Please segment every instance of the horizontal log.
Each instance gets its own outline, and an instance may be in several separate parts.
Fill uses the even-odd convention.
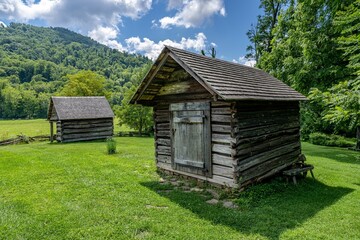
[[[217,143],[234,144],[236,143],[236,139],[231,137],[231,135],[229,134],[221,134],[213,133],[211,137],[212,137],[211,140],[212,142]]]
[[[300,148],[300,144],[299,142],[295,142],[295,143],[288,144],[271,150],[269,151],[264,152],[251,157],[249,157],[243,160],[242,161],[238,160],[238,166],[235,171],[243,171],[249,168],[271,159],[294,151]]]
[[[240,101],[242,102],[237,102],[236,107],[238,110],[243,111],[254,111],[254,109],[271,110],[291,109],[299,109],[299,107],[298,102],[280,101],[257,102],[256,101],[252,102],[253,103],[248,102]]]
[[[86,141],[93,140],[106,139],[106,136],[93,136],[89,137],[85,137],[68,139],[62,139],[62,141],[60,137],[60,141],[66,143],[71,142]],[[55,140],[59,141],[58,138]]]
[[[165,130],[170,130],[170,124],[168,123],[157,123],[156,126],[156,130],[162,131]]]
[[[154,115],[158,116],[161,115],[170,114],[169,108],[168,104],[166,109],[156,110],[154,110]]]
[[[274,117],[260,118],[250,119],[244,120],[240,119],[237,124],[237,129],[251,128],[252,127],[270,125],[277,124],[281,124],[293,122],[299,122],[299,115],[295,115],[293,116],[278,116]]]
[[[163,115],[159,116],[156,116],[155,118],[155,122],[158,123],[169,122],[170,120],[170,115]]]
[[[170,131],[157,131],[156,134],[157,137],[168,137],[169,139],[170,135]]]
[[[212,132],[219,133],[226,133],[230,134],[231,132],[231,126],[229,125],[213,124],[211,125],[212,131]]]
[[[104,132],[95,132],[91,133],[67,134],[62,134],[63,142],[64,140],[75,139],[83,138],[100,137],[105,137],[103,138],[109,137],[113,135],[113,132],[111,131],[108,131]]]
[[[299,110],[297,109],[293,109],[283,110],[285,109],[277,110],[271,110],[265,111],[260,109],[257,111],[249,112],[245,112],[237,111],[237,114],[236,112],[235,117],[239,119],[239,120],[250,119],[267,118],[279,116],[294,116],[299,115]]]
[[[295,135],[283,136],[275,138],[276,139],[268,139],[268,140],[264,142],[259,144],[249,143],[243,145],[239,145],[236,150],[236,156],[244,156],[242,155],[252,156],[266,151],[277,147],[282,145],[294,142],[299,142],[300,140],[300,136],[301,135],[297,134]]]
[[[113,122],[113,118],[110,118],[106,119],[96,119],[80,120],[63,120],[62,119],[61,124],[65,126],[76,124],[85,124],[85,125],[89,124],[93,124]]]
[[[232,118],[231,115],[218,115],[212,114],[211,117],[211,121],[214,122],[219,122],[227,124],[230,124],[232,122],[237,122],[237,119]]]
[[[165,155],[170,155],[171,153],[171,147],[167,146],[158,145],[156,148],[156,150],[159,154],[160,152]]]
[[[230,145],[217,144],[212,144],[212,152],[223,154],[228,155],[226,156],[230,156],[234,153],[232,147],[231,149]]]
[[[161,145],[170,146],[171,142],[170,139],[161,138],[157,138],[156,140],[156,144]]]
[[[101,123],[97,123],[81,124],[76,124],[78,123],[70,124],[64,124],[61,126],[62,128],[71,129],[84,128],[88,128],[105,127],[111,127],[113,126],[113,122],[105,122]]]
[[[156,156],[158,162],[166,163],[171,164],[171,156],[169,155],[162,155],[158,154],[157,157]]]
[[[61,132],[62,132],[62,134],[82,133],[100,132],[106,132],[113,131],[113,126],[108,126],[110,127],[97,127],[79,128],[63,128]]]
[[[265,134],[263,135],[246,138],[242,138],[237,140],[237,145],[243,145],[247,143],[257,144],[267,140],[281,136],[288,135],[294,135],[299,133],[299,128],[290,128],[292,129],[287,129],[269,133],[270,134]]]
[[[230,108],[231,107],[222,107],[220,108],[211,108],[211,114],[221,114],[230,115],[235,112],[235,110]]]
[[[226,156],[219,154],[213,153],[212,156],[212,163],[215,164],[229,167],[233,167],[233,166],[235,163],[234,159],[231,157]]]
[[[243,138],[247,138],[257,136],[263,135],[284,130],[298,128],[300,127],[298,122],[294,123],[289,123],[283,124],[281,125],[277,124],[266,126],[255,127],[246,129],[239,129],[235,128],[235,134],[237,139],[239,140]]]
[[[277,168],[283,165],[287,166],[290,163],[292,163],[296,161],[301,152],[300,149],[295,150],[295,151],[279,156],[248,169],[246,171],[240,172],[239,173],[241,177],[240,178],[240,182],[245,182],[253,178],[256,178],[261,176],[275,168]]]
[[[234,169],[231,167],[229,167],[218,165],[213,164],[212,166],[212,170],[213,174],[229,178],[233,178],[234,174]]]

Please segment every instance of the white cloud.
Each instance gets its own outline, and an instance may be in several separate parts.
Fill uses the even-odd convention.
[[[109,27],[113,27],[121,23],[121,17],[128,17],[132,19],[138,19],[151,9],[152,0],[100,0],[96,1],[80,0],[41,0],[37,3],[33,0],[21,1],[23,0],[0,0],[0,15],[3,17],[16,22],[25,22],[36,19],[44,20],[48,25],[65,27],[79,32],[83,34],[92,31],[100,26]]]
[[[118,29],[113,27],[104,27],[100,26],[95,29],[91,31],[88,32],[88,36],[97,41],[112,48],[116,49],[120,51],[124,51],[125,50],[122,45],[122,44],[115,40],[117,36],[119,33]]]
[[[132,37],[125,40],[126,44],[127,44],[126,48],[129,52],[133,53],[137,52],[138,53],[142,53],[149,58],[154,60],[158,56],[165,45],[167,45],[183,49],[192,49],[198,51],[205,48],[206,44],[206,37],[203,33],[199,33],[193,38],[183,38],[178,42],[168,39],[161,41],[157,42],[157,43],[147,38],[143,38],[142,40],[138,37]]]
[[[209,20],[212,16],[217,14],[225,17],[226,13],[225,8],[223,0],[173,0],[169,0],[168,5],[168,9],[176,9],[179,11],[172,17],[164,17],[159,20],[160,27],[165,29],[167,28],[171,28],[171,26],[182,26],[186,28],[195,27],[199,27],[205,22]]]
[[[0,4],[0,14],[4,17],[10,20],[22,21],[26,21],[31,20],[37,18],[41,18],[50,14],[51,11],[55,9],[53,8],[61,2],[58,0],[40,0],[40,2],[36,3],[33,1],[28,1],[24,2],[20,0],[3,0]]]
[[[254,60],[250,60],[248,59],[244,56],[240,56],[238,61],[234,59],[232,61],[235,63],[239,63],[250,67],[254,67],[256,63],[256,61]]]

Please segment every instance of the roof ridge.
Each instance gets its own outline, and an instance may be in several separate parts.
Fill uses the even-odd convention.
[[[182,49],[167,45],[164,45],[165,47],[170,49],[171,50],[173,49],[184,52],[188,54],[190,54],[205,58],[210,59],[214,61],[218,61],[230,64],[247,68],[252,69],[263,71],[263,70],[260,69],[255,67],[252,67],[242,64],[229,61],[217,58],[215,58],[200,54],[196,53],[186,50]]]

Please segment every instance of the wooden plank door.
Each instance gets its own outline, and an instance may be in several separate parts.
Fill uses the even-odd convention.
[[[211,161],[210,116],[210,102],[192,102],[190,103],[179,103],[170,105],[171,117],[171,126],[172,158],[172,165],[174,169],[200,175],[204,175],[208,176],[211,175]]]

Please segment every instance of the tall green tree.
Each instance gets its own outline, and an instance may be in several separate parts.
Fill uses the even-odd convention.
[[[360,46],[360,0],[357,0],[344,10],[337,13],[334,23],[340,30],[341,34],[338,38],[338,42],[342,51],[343,49],[343,57],[349,61],[347,67],[352,74],[347,81],[341,82],[328,90],[329,91],[322,92],[318,89],[313,89],[310,96],[313,101],[320,101],[324,106],[322,113],[324,121],[334,125],[335,130],[344,132],[352,135],[356,130],[357,142],[356,149],[360,151]]]
[[[338,48],[337,39],[340,35],[339,31],[334,25],[334,19],[337,12],[343,8],[348,1],[330,0],[298,0],[295,4],[290,6],[279,17],[279,21],[273,32],[273,37],[271,45],[271,51],[263,54],[261,60],[257,66],[270,73],[293,87],[304,94],[307,95],[311,87],[315,87],[324,90],[345,79],[350,74],[346,67],[347,62],[342,55],[342,51]]]
[[[264,10],[264,14],[258,16],[257,22],[255,26],[253,24],[250,30],[248,30],[247,35],[251,43],[247,48],[248,54],[245,56],[249,59],[253,59],[257,62],[261,61],[261,56],[266,52],[271,52],[272,48],[272,44],[271,43],[274,37],[273,31],[276,26],[278,22],[278,18],[283,9],[288,3],[293,1],[287,0],[261,0],[259,7]]]
[[[120,126],[124,124],[138,131],[140,135],[144,132],[149,132],[152,130],[153,122],[153,113],[151,107],[146,107],[139,105],[133,105],[128,103],[135,92],[137,88],[134,84],[126,92],[123,100],[122,101],[122,105],[116,110],[116,114],[119,119],[119,124]]]
[[[83,70],[75,74],[71,74],[67,75],[68,81],[58,95],[67,96],[105,96],[108,94],[105,90],[105,81],[106,81],[105,77],[89,70]]]
[[[145,106],[129,104],[129,103],[137,88],[143,78],[150,68],[151,66],[149,63],[142,68],[137,71],[131,78],[131,81],[126,84],[122,89],[124,93],[124,97],[122,101],[120,106],[116,106],[116,111],[115,109],[116,114],[119,119],[119,124],[120,126],[124,124],[136,130],[141,134],[144,132],[148,132],[152,130],[153,124],[153,112],[151,107],[145,107]]]

